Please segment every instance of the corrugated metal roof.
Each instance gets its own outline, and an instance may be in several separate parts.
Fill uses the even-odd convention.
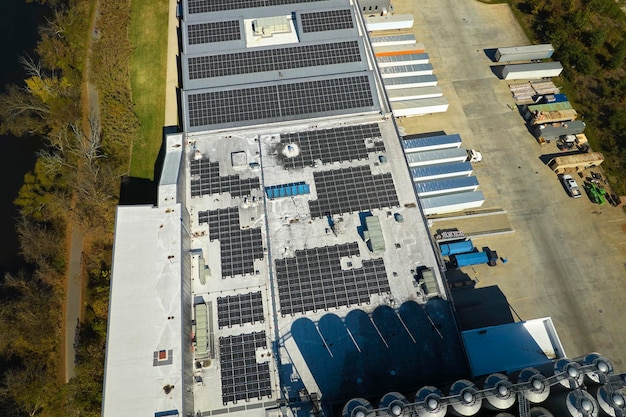
[[[398,64],[400,65],[404,63],[424,64],[428,64],[429,57],[427,53],[405,54],[397,55],[383,56],[377,57],[377,62],[381,68],[385,66],[392,66],[384,64]]]
[[[411,34],[403,34],[399,35],[375,36],[370,37],[371,46],[375,47],[389,45],[414,44],[416,43],[416,39],[415,35]]]
[[[392,78],[387,78],[383,81],[386,88],[402,88],[409,85],[418,85],[422,84],[427,85],[436,85],[438,81],[436,75],[433,74],[429,75],[411,76]]]
[[[383,78],[392,77],[390,78],[400,77],[408,75],[429,75],[433,73],[433,68],[432,64],[428,63],[426,64],[418,64],[402,65],[385,67],[381,67],[380,71]]]
[[[442,163],[438,161],[453,159],[461,159],[460,163],[467,158],[467,151],[463,148],[449,148],[447,149],[439,149],[420,152],[415,152],[406,154],[406,158],[409,165],[413,164],[426,165]]]
[[[455,210],[448,210],[448,207],[452,209],[475,203],[478,204],[478,203],[482,204],[484,201],[484,196],[482,191],[471,191],[469,192],[465,192],[450,194],[428,197],[420,198],[421,204],[426,214],[434,209],[441,209],[440,213],[453,211]],[[463,208],[459,208],[461,211]]]
[[[414,183],[414,187],[418,195],[425,193],[438,191],[453,190],[466,187],[477,187],[479,184],[478,179],[474,176],[470,176],[466,177],[457,177],[445,179],[430,181],[418,182]]]
[[[407,150],[420,150],[417,148],[428,147],[434,147],[432,146],[451,144],[447,147],[459,147],[462,141],[462,140],[459,134],[451,134],[449,135],[440,135],[428,137],[414,137],[414,135],[410,135],[403,138],[402,143],[403,149]],[[458,145],[459,146],[453,146],[451,145]]]
[[[424,167],[420,167],[410,168],[411,175],[414,180],[438,175],[457,174],[460,176],[465,174],[469,175],[474,170],[470,162],[462,162],[460,163],[455,163],[432,165]]]

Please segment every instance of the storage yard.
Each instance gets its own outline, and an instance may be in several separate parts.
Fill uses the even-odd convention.
[[[413,14],[414,24],[410,30],[379,32],[372,35],[392,35],[413,34],[419,44],[423,45],[436,75],[436,84],[450,104],[446,112],[397,120],[399,127],[407,134],[427,134],[435,132],[461,135],[464,148],[482,151],[483,161],[478,164],[465,163],[466,175],[474,174],[480,184],[478,189],[484,196],[484,205],[472,212],[431,216],[430,228],[433,235],[442,230],[457,228],[472,237],[473,246],[495,248],[500,257],[495,268],[482,264],[462,268],[466,280],[473,280],[477,288],[486,290],[497,286],[512,308],[514,316],[525,320],[551,316],[569,358],[595,350],[613,359],[617,370],[626,367],[626,336],[620,326],[626,290],[626,217],[620,208],[595,204],[585,195],[577,199],[570,198],[548,164],[550,154],[556,157],[565,155],[555,142],[540,146],[527,127],[520,104],[533,104],[532,96],[559,93],[552,83],[542,79],[509,81],[502,79],[503,62],[496,62],[495,51],[499,48],[530,44],[506,4],[489,5],[473,1],[427,0],[417,3],[399,0],[393,3],[396,14]],[[588,176],[598,188],[604,184],[597,168],[572,175],[581,186]],[[465,306],[464,301],[456,305],[461,315]],[[487,311],[488,300],[479,300]],[[459,278],[451,269],[449,277]],[[560,117],[550,112],[549,117]]]

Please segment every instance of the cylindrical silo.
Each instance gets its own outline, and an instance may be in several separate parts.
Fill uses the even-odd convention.
[[[496,414],[495,413],[494,417],[515,417],[515,415],[508,412],[500,412]]]
[[[417,412],[419,417],[443,417],[447,414],[448,405],[440,399],[444,396],[440,390],[432,386],[424,386],[417,391],[415,398]]]
[[[590,388],[589,391],[597,401],[600,407],[601,414],[613,417],[626,417],[626,392],[621,389],[614,389],[608,385],[604,385],[602,386],[595,386]]]
[[[581,366],[576,362],[567,358],[562,358],[554,362],[554,375],[559,377],[558,380],[561,386],[571,390],[575,389],[581,386],[583,381],[584,375],[581,371]]]
[[[554,417],[552,413],[545,408],[543,407],[536,406],[530,408],[528,413],[529,417]]]
[[[612,374],[614,369],[611,361],[599,354],[594,352],[583,357],[579,362],[583,367],[591,367],[593,370],[585,370],[585,382],[592,384],[606,384],[608,376]]]
[[[547,401],[544,406],[553,414],[560,417],[598,417],[600,408],[598,403],[591,394],[580,389],[570,390],[557,393],[553,393]]]
[[[506,410],[513,406],[516,400],[517,393],[506,375],[499,373],[495,373],[488,376],[483,383],[483,389],[488,391],[485,394],[485,401],[483,403],[486,408],[493,410]]]
[[[482,398],[477,398],[477,389],[474,383],[468,380],[461,379],[463,380],[458,380],[450,386],[449,395],[455,397],[455,398],[450,399],[451,411],[455,414],[461,416],[473,416],[481,409],[482,403]]]
[[[546,400],[550,394],[550,387],[547,382],[545,376],[540,373],[536,368],[524,368],[518,376],[518,384],[524,384],[522,388],[524,396],[528,399],[528,401],[535,404],[540,403]]]
[[[342,410],[342,417],[366,417],[373,409],[373,408],[370,402],[362,398],[353,398],[347,402],[344,406]]]
[[[408,403],[407,399],[401,393],[395,392],[389,392],[382,397],[379,403],[379,407],[377,408],[386,410],[387,414],[392,417],[398,417],[402,415],[405,408]]]

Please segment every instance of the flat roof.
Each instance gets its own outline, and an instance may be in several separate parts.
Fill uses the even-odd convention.
[[[153,412],[182,409],[185,385],[183,378],[183,353],[187,348],[182,342],[185,324],[181,275],[182,250],[181,233],[181,204],[160,208],[148,206],[118,206],[116,216],[108,327],[107,334],[103,403],[103,416],[146,415],[146,411]]]
[[[461,334],[468,356],[472,373],[476,377],[498,372],[513,372],[529,367],[538,367],[552,362],[556,359],[565,358],[566,354],[556,332],[552,319],[548,317],[464,331]]]

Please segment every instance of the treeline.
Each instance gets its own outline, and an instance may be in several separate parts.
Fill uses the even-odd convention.
[[[554,59],[561,61],[564,67],[563,78],[565,82],[564,89],[588,126],[586,132],[594,149],[599,150],[605,155],[604,168],[613,187],[623,196],[626,191],[626,70],[625,64],[626,54],[626,16],[620,7],[620,2],[613,0],[572,0],[562,1],[540,0],[510,0],[512,7],[522,13],[521,20],[533,33],[538,42],[552,43],[555,48]]]
[[[51,7],[45,26],[41,28],[35,56],[21,58],[27,74],[23,85],[9,86],[0,97],[0,133],[39,135],[45,143],[32,172],[27,174],[16,201],[20,214],[17,228],[20,241],[20,251],[26,266],[22,272],[0,278],[0,409],[8,416],[99,416],[101,407],[109,281],[115,207],[118,203],[120,178],[128,171],[130,149],[138,125],[131,101],[128,65],[132,49],[127,37],[130,9],[128,0],[37,0]],[[61,343],[67,248],[69,226],[80,228],[85,239],[83,258],[83,279],[89,280],[86,312],[77,339],[76,376],[66,385],[63,380]],[[98,111],[90,113],[86,95],[86,77],[98,90]]]

